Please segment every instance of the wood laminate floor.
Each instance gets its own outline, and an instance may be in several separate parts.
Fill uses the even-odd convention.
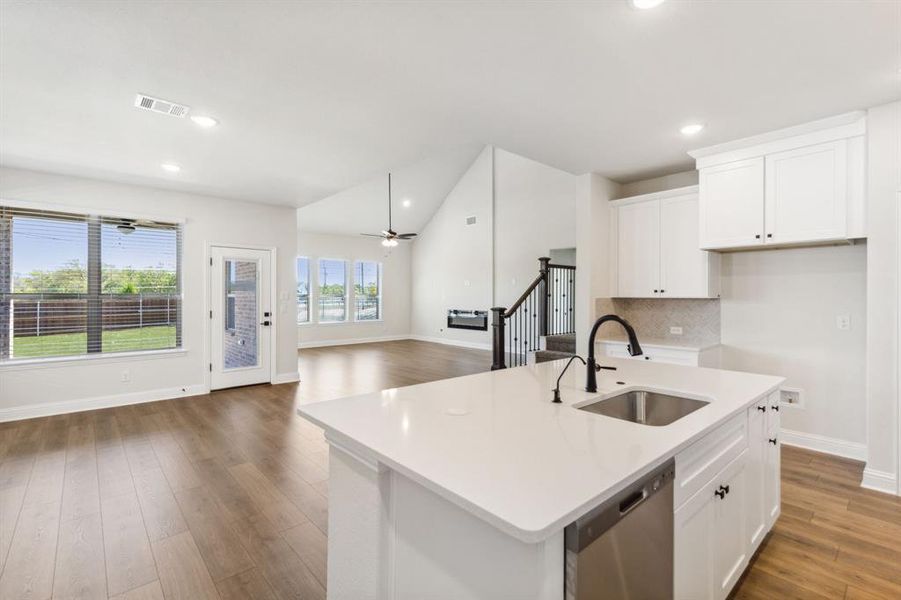
[[[401,341],[300,351],[301,383],[233,389],[190,398],[0,424],[0,599],[107,598],[138,600],[221,598],[225,600],[302,598],[325,598],[328,488],[327,449],[320,430],[296,416],[294,408],[303,403],[485,371],[490,366],[490,353],[414,341]],[[740,598],[901,598],[901,499],[859,489],[862,464],[786,447],[783,452],[783,514],[733,596]]]

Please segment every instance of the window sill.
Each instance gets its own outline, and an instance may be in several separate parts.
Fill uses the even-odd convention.
[[[174,356],[184,355],[189,351],[185,348],[173,348],[175,349],[154,350],[86,355],[23,359],[15,359],[5,362],[0,362],[0,371],[9,370],[22,370],[53,366],[78,366],[83,364],[100,362],[102,364],[128,361],[170,358]]]
[[[353,320],[337,321],[315,322],[302,323],[298,324],[299,327],[314,326],[325,326],[348,325],[377,324],[383,323],[384,319],[379,319],[377,320]]]

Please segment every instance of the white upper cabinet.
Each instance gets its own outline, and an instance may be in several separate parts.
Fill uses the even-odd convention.
[[[698,165],[700,195],[699,226],[700,248],[715,250],[824,243],[865,237],[865,115],[860,111],[691,152]]]
[[[614,201],[613,236],[613,250],[615,254],[614,297],[651,298],[706,298],[719,296],[719,256],[699,249],[698,199],[696,186]]]
[[[701,170],[699,176],[700,200],[699,225],[700,233],[700,248],[711,249],[758,245],[763,243],[762,236],[764,221],[764,158],[758,157],[714,166]]]
[[[617,217],[619,234],[619,247],[617,265],[618,288],[622,296],[633,297],[652,297],[659,294],[659,238],[660,232],[659,205],[653,202],[626,205],[619,208]]]
[[[766,156],[765,227],[767,243],[795,243],[800,242],[844,239],[846,235],[847,160],[846,139],[776,153]]]

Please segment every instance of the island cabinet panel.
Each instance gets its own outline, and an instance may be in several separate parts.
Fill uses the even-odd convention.
[[[767,419],[768,405],[767,398],[763,398],[748,409],[748,455],[746,469],[746,516],[746,530],[749,545],[752,553],[759,545],[763,539],[768,528],[768,519],[766,487],[768,484],[766,474],[768,459],[767,434],[768,434]]]
[[[765,437],[766,456],[765,471],[765,500],[767,523],[768,529],[772,527],[780,513],[781,507],[781,455],[780,422],[779,415],[781,411],[779,405],[781,393],[777,390],[768,396],[768,414],[772,417],[768,422],[768,431]]]
[[[746,450],[711,479],[690,499],[674,513],[674,597],[678,600],[719,600],[725,598],[742,573],[748,562],[748,549],[745,540],[745,501],[744,497],[746,458]]]
[[[683,503],[712,481],[724,468],[747,448],[747,418],[743,411],[676,456],[676,472],[674,494],[674,507],[678,508]]]

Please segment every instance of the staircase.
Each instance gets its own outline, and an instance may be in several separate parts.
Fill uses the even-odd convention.
[[[510,308],[492,307],[492,370],[524,365],[533,361],[542,362],[572,356],[575,352],[575,316],[574,311],[575,289],[575,266],[550,264],[550,258],[542,257],[539,261],[539,274]]]
[[[547,336],[545,340],[545,349],[535,352],[535,361],[539,363],[572,357],[576,352],[576,339],[574,333],[566,334]]]

